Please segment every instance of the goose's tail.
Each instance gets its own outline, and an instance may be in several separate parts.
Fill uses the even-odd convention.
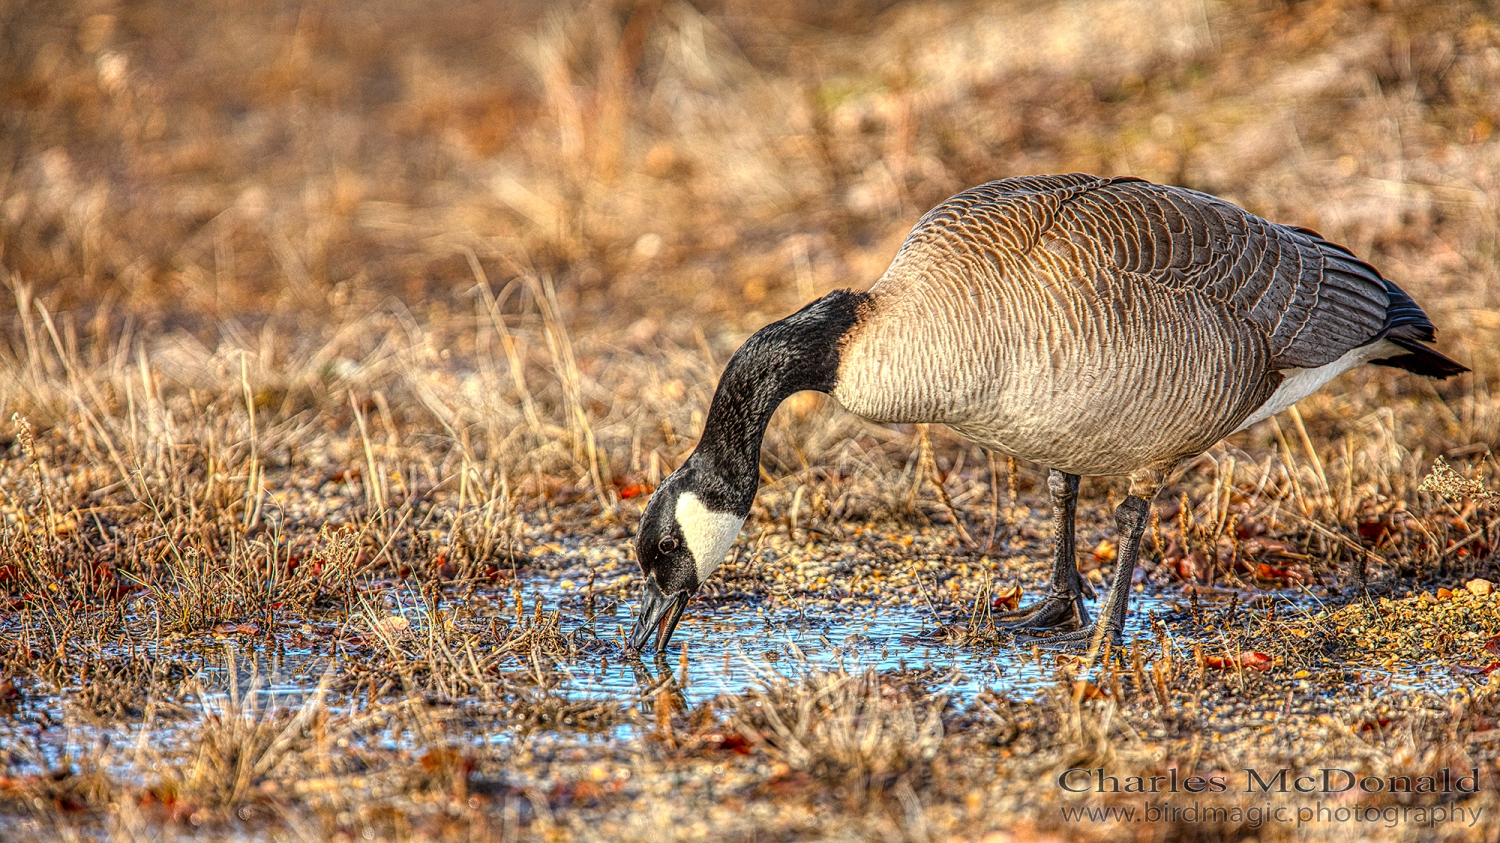
[[[1431,327],[1425,330],[1417,324],[1405,324],[1390,329],[1383,338],[1407,352],[1390,357],[1372,360],[1371,364],[1402,369],[1421,375],[1442,379],[1469,371],[1470,369],[1424,344],[1436,337]]]
[[[1441,379],[1471,370],[1424,344],[1435,340],[1436,329],[1426,315],[1411,297],[1390,281],[1382,278],[1390,298],[1385,327],[1374,339],[1385,339],[1407,352],[1390,357],[1372,360],[1372,364],[1402,369],[1418,374]]]

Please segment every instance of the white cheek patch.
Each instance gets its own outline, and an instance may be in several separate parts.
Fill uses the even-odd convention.
[[[741,529],[744,519],[731,513],[718,512],[708,509],[694,493],[684,492],[678,498],[674,515],[696,565],[699,583],[705,582],[715,569],[720,565]]]

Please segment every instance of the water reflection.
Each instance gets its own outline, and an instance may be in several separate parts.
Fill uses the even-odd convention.
[[[820,607],[811,603],[766,605],[753,601],[692,604],[668,652],[638,658],[622,649],[623,629],[629,629],[635,602],[593,598],[566,587],[558,573],[530,572],[503,592],[477,594],[464,608],[478,613],[458,623],[457,634],[468,636],[478,650],[491,640],[482,631],[493,619],[483,611],[515,604],[516,591],[528,606],[560,610],[561,632],[580,644],[577,655],[555,664],[542,690],[546,696],[579,703],[597,701],[633,707],[649,722],[660,704],[687,709],[721,694],[734,694],[823,671],[902,671],[924,668],[930,690],[961,702],[987,690],[1021,700],[1036,697],[1062,679],[1059,654],[1014,646],[1006,636],[997,637],[991,646],[956,646],[931,633],[940,621],[926,605]],[[302,626],[301,631],[281,629],[272,637],[244,635],[204,636],[169,654],[173,668],[202,690],[186,698],[187,718],[157,718],[146,723],[127,717],[100,728],[119,741],[134,742],[146,728],[154,741],[167,740],[194,721],[193,711],[295,709],[313,697],[327,680],[322,702],[336,713],[352,710],[356,701],[338,686],[349,666],[332,643],[334,629]],[[1316,606],[1316,599],[1287,592],[1249,594],[1229,600],[1173,590],[1134,595],[1124,637],[1153,639],[1152,618],[1161,619],[1177,639],[1215,640],[1213,629],[1235,611],[1263,611],[1272,600],[1282,616]],[[1365,670],[1362,674],[1391,689],[1441,691],[1461,683],[1452,677],[1413,664],[1396,670]],[[59,722],[64,716],[60,697],[34,693],[22,703],[27,719]],[[421,602],[384,596],[382,610],[408,618],[415,634],[431,622]],[[62,759],[70,738],[37,727],[45,756]],[[475,740],[507,742],[519,738],[518,725],[473,735]],[[602,739],[623,738],[636,726],[622,725],[597,736]],[[350,621],[353,631],[369,618]],[[961,626],[966,618],[943,618]],[[510,611],[496,618],[509,624]]]

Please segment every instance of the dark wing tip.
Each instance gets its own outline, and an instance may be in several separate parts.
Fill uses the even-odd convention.
[[[1471,371],[1468,367],[1423,344],[1424,340],[1429,341],[1434,337],[1430,325],[1425,331],[1415,325],[1404,325],[1388,332],[1384,338],[1408,352],[1391,357],[1372,360],[1372,364],[1402,369],[1421,375],[1441,379]]]
[[[1405,338],[1426,342],[1434,341],[1436,331],[1435,327],[1420,306],[1406,293],[1394,284],[1382,278],[1389,298],[1385,324],[1380,336],[1392,338],[1399,334]]]

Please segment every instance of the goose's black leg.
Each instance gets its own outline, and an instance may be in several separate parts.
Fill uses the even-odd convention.
[[[1080,476],[1049,468],[1048,485],[1053,511],[1053,561],[1049,593],[1041,599],[1022,607],[996,616],[1002,628],[1015,629],[1058,629],[1073,630],[1088,625],[1090,617],[1084,603],[1084,597],[1094,598],[1095,594],[1091,585],[1081,577],[1077,568],[1075,549],[1075,516]]]
[[[1119,542],[1113,581],[1095,624],[1076,631],[1048,637],[1017,636],[1018,643],[1043,643],[1048,645],[1089,646],[1097,639],[1102,643],[1106,637],[1115,644],[1122,643],[1125,615],[1142,538],[1150,516],[1151,503],[1164,478],[1164,472],[1151,471],[1132,476],[1130,493],[1115,511]]]

